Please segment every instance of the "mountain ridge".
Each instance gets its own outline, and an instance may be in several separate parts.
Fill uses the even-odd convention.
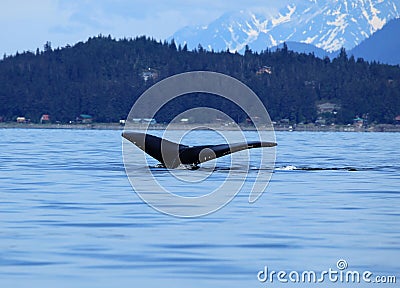
[[[400,0],[331,0],[325,1],[309,0],[303,3],[295,2],[290,3],[285,7],[276,11],[268,12],[250,8],[237,12],[226,13],[206,26],[186,27],[178,31],[171,37],[179,44],[186,44],[192,49],[201,44],[205,49],[218,51],[227,50],[240,53],[244,51],[247,44],[252,50],[261,51],[286,42],[297,42],[311,44],[328,52],[338,51],[342,48],[350,50],[377,31],[392,19],[400,18],[400,14],[397,8],[400,4]]]
[[[400,49],[400,41],[399,37],[393,37],[393,35],[400,35],[400,18],[392,20],[388,23],[381,29],[376,32],[370,37],[366,39],[361,43],[351,50],[349,51],[349,55],[352,55],[357,58],[362,58],[367,61],[376,61],[382,63],[394,65],[400,65],[400,56],[398,52]]]

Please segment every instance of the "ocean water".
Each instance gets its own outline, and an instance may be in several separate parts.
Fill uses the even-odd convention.
[[[342,133],[280,132],[276,134],[277,141],[276,168],[267,189],[257,202],[249,205],[247,191],[241,191],[227,206],[207,216],[190,219],[171,217],[158,212],[144,203],[133,190],[125,173],[121,149],[121,131],[79,130],[1,129],[0,136],[0,287],[287,287],[344,287],[343,282],[324,279],[324,283],[283,283],[272,276],[262,283],[256,276],[267,267],[269,271],[314,271],[318,274],[326,270],[372,272],[371,280],[375,282],[377,276],[397,276],[397,286],[400,278],[400,159],[400,133]],[[213,177],[225,177],[227,162],[221,161],[213,172]],[[375,287],[380,285],[362,282],[353,287]],[[337,267],[338,260],[345,260],[348,266],[342,270]],[[162,169],[153,167],[156,175],[164,173]],[[203,131],[197,131],[199,140],[203,138]],[[396,287],[396,284],[382,284],[383,287]],[[181,171],[178,173],[198,173],[195,171]]]

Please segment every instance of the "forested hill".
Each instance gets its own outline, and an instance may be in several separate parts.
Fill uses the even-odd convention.
[[[115,40],[110,37],[101,36],[60,49],[52,49],[50,43],[45,44],[44,51],[26,52],[11,56],[5,56],[0,62],[0,117],[5,121],[14,121],[19,116],[24,116],[37,123],[42,114],[49,114],[52,121],[68,122],[83,113],[92,115],[97,122],[113,122],[126,118],[132,104],[145,90],[156,82],[177,73],[196,70],[208,70],[228,74],[242,81],[257,93],[267,108],[273,120],[289,119],[292,123],[313,122],[321,116],[337,123],[351,123],[356,116],[369,115],[369,122],[384,123],[392,123],[395,117],[400,114],[400,67],[365,62],[361,59],[349,58],[344,50],[333,60],[317,58],[313,55],[300,54],[289,51],[286,46],[274,52],[266,51],[257,54],[247,49],[244,55],[221,52],[208,52],[201,47],[193,51],[188,51],[186,47],[178,47],[173,43],[162,43],[143,37],[132,39]],[[175,101],[157,114],[156,118],[157,122],[167,122],[178,113],[188,108],[200,106],[212,106],[219,109],[223,102],[211,95],[188,95],[184,101]],[[245,117],[237,107],[224,103],[223,110],[238,122],[243,121]],[[335,111],[318,115],[318,105],[329,102],[336,105]]]

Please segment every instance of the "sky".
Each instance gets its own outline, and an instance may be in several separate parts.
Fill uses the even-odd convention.
[[[226,12],[239,11],[251,7],[262,7],[268,9],[274,9],[284,5],[287,0],[200,0],[171,0],[167,1],[143,0],[42,0],[38,1],[26,0],[1,0],[0,13],[0,55],[13,55],[17,52],[41,50],[47,41],[51,42],[53,48],[73,45],[80,41],[85,41],[89,38],[100,34],[108,36],[109,34],[114,38],[129,38],[144,35],[160,40],[167,39],[179,29],[189,25],[206,25]]]

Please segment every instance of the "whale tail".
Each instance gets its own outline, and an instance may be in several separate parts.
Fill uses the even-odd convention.
[[[121,136],[134,144],[139,148],[157,160],[167,168],[177,168],[180,164],[188,165],[195,167],[201,163],[208,161],[236,152],[248,149],[266,147],[273,147],[278,144],[274,142],[269,142],[255,141],[230,144],[211,145],[193,146],[188,146],[172,142],[149,134],[134,132],[123,132]]]

